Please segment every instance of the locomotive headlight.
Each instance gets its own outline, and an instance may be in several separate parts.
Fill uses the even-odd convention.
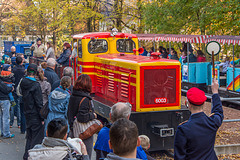
[[[112,31],[112,36],[116,36],[118,34],[118,30],[115,28],[113,28]]]
[[[95,37],[93,37],[89,38],[93,41],[95,41]]]

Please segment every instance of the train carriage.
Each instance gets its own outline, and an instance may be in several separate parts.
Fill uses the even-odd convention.
[[[139,130],[139,134],[144,134],[150,137],[151,141],[151,151],[158,150],[163,150],[173,148],[174,138],[178,124],[189,118],[190,114],[188,110],[181,105],[181,69],[180,64],[178,61],[149,57],[137,56],[142,49],[139,49],[138,42],[138,37],[134,34],[102,32],[98,32],[94,33],[90,33],[73,35],[73,42],[78,42],[78,58],[76,58],[72,64],[75,72],[75,78],[81,74],[87,74],[91,77],[93,84],[94,104],[95,110],[99,117],[104,120],[109,120],[109,113],[112,105],[117,102],[126,102],[131,104],[132,108],[132,113],[130,117],[137,125]]]

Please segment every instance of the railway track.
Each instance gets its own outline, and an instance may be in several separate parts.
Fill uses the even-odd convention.
[[[222,157],[226,157],[224,158],[225,160],[229,160],[233,159],[231,157],[233,156],[240,159],[240,144],[230,144],[228,145],[217,145],[214,147],[216,154],[220,160],[221,158]],[[151,156],[156,159],[159,160],[173,160],[173,150],[168,150],[164,151],[159,151],[151,152]],[[228,157],[230,158],[225,158]]]
[[[221,99],[223,106],[229,107],[232,108],[239,110],[240,110],[240,97],[224,97],[223,98],[224,94],[220,89],[219,93],[221,97]],[[206,93],[205,94],[207,98],[207,101],[210,102],[211,100],[212,94]],[[182,96],[186,96],[187,90],[185,89],[181,89],[182,95]]]

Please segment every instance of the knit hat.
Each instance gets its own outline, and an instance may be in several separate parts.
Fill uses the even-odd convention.
[[[2,66],[3,71],[8,71],[9,67],[11,67],[11,65],[7,64],[3,64],[3,68]]]

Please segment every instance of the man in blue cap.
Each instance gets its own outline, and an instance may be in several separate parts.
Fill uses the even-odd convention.
[[[198,160],[202,159],[207,160],[216,160],[218,159],[214,150],[214,145],[215,141],[216,133],[218,129],[221,125],[224,117],[223,114],[222,104],[220,98],[218,94],[218,87],[219,89],[218,81],[214,78],[212,85],[212,108],[211,113],[212,113],[209,117],[203,112],[203,108],[204,104],[207,99],[204,92],[194,87],[188,90],[187,95],[187,105],[192,114],[188,121],[186,121],[179,125],[177,129],[174,145],[174,160]]]

